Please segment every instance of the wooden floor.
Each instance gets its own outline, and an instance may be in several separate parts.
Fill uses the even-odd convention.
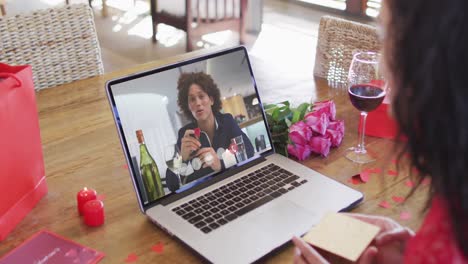
[[[151,32],[151,18],[149,14],[149,5],[147,0],[107,0],[108,7],[108,16],[102,16],[100,0],[93,0],[93,6],[95,17],[95,22],[101,47],[104,64],[105,72],[110,72],[157,59],[164,58],[185,52],[185,32],[165,26],[159,28],[161,41],[155,44],[150,40]],[[320,17],[331,13],[315,8],[295,3],[294,1],[270,0],[264,0],[262,30],[256,34],[248,33],[246,45],[250,51],[261,57],[268,50],[277,49],[278,58],[263,57],[267,61],[279,65],[295,65],[300,71],[304,59],[298,60],[296,58],[310,58],[308,62],[313,63]],[[42,0],[38,1],[22,0],[7,0],[7,14],[11,15],[64,4],[65,0]],[[229,35],[220,35],[212,42],[206,41],[203,45],[212,46],[214,41],[227,46],[236,45],[237,33]],[[87,3],[87,0],[70,0],[71,3]]]

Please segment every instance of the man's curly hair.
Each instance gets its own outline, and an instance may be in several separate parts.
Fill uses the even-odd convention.
[[[192,72],[188,73],[182,73],[179,78],[177,83],[178,95],[178,99],[177,101],[178,105],[183,112],[186,117],[192,120],[195,120],[189,108],[188,103],[188,97],[189,89],[192,84],[196,84],[200,86],[202,90],[208,94],[213,100],[214,104],[212,105],[212,109],[213,113],[217,113],[221,111],[222,105],[220,95],[220,91],[217,85],[214,81],[211,76],[203,72]]]

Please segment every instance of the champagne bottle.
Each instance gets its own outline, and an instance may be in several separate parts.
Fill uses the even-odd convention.
[[[149,202],[153,201],[165,195],[162,185],[160,176],[158,168],[153,158],[149,153],[145,143],[144,144],[144,139],[142,130],[137,130],[136,133],[138,141],[140,145],[140,167],[141,175],[143,179]]]

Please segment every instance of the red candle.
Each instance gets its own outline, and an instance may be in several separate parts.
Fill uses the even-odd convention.
[[[80,190],[77,195],[77,199],[78,211],[80,215],[83,215],[83,207],[85,204],[87,202],[91,200],[95,200],[97,196],[97,194],[95,190],[84,187],[84,189]]]
[[[104,222],[104,205],[102,201],[98,200],[93,200],[86,202],[86,203],[83,208],[84,217],[84,221],[86,225],[94,227],[102,225]]]

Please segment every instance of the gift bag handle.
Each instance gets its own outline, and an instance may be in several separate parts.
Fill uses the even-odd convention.
[[[0,78],[7,78],[11,77],[12,78],[16,81],[16,85],[14,86],[13,87],[13,88],[17,88],[22,86],[22,81],[14,74],[10,73],[0,72]]]

